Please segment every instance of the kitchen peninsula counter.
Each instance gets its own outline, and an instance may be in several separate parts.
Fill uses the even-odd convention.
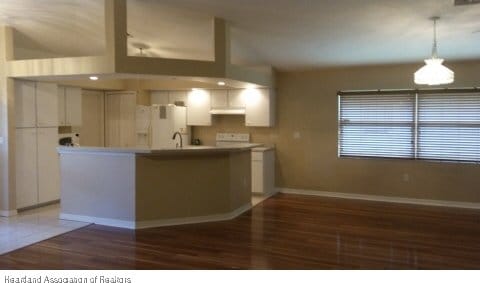
[[[259,144],[248,144],[236,146],[221,147],[207,146],[189,146],[177,149],[173,148],[158,149],[140,148],[63,147],[59,147],[61,179],[61,219],[91,222],[99,224],[134,229],[231,219],[251,208],[251,150]]]

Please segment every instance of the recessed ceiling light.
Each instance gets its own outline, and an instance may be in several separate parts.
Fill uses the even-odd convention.
[[[225,82],[221,81],[220,80],[217,84],[220,86],[224,86],[227,84]]]
[[[96,76],[90,76],[89,79],[94,81],[98,80],[98,77]]]

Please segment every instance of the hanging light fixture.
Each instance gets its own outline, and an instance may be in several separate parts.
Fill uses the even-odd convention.
[[[424,60],[426,65],[419,69],[414,75],[414,80],[416,84],[436,85],[447,84],[453,83],[454,79],[454,72],[448,68],[442,65],[444,59],[438,58],[437,49],[437,32],[436,27],[437,21],[441,18],[437,17],[432,17],[431,19],[434,23],[434,39],[432,51],[432,58]]]

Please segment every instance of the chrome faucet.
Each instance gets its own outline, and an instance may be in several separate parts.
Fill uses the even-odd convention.
[[[183,148],[183,139],[181,133],[177,131],[177,132],[174,133],[172,139],[175,140],[177,135],[180,137],[180,148]],[[178,147],[178,142],[176,145],[177,149]]]

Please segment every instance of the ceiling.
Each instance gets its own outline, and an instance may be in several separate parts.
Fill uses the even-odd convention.
[[[232,27],[232,49],[233,61],[237,63],[259,65],[271,65],[282,70],[305,69],[340,66],[419,62],[429,56],[432,40],[432,23],[427,19],[434,15],[442,16],[438,26],[439,55],[448,60],[480,59],[480,5],[454,6],[452,0],[233,0],[128,0],[128,32],[134,36],[129,39],[129,55],[138,55],[141,46],[144,55],[174,58],[213,60],[213,37],[211,30],[213,16],[224,18],[230,22]],[[13,26],[19,31],[15,37],[17,47],[16,55],[23,58],[36,57],[98,55],[105,50],[102,0],[0,0],[0,22]]]

